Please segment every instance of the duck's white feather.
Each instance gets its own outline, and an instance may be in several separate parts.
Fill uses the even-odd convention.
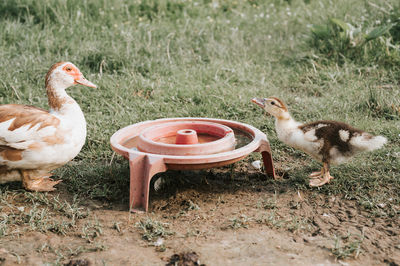
[[[28,149],[29,146],[38,141],[39,141],[45,137],[54,135],[57,130],[55,126],[50,126],[40,129],[40,124],[37,124],[32,127],[31,128],[31,124],[27,124],[18,128],[14,130],[9,130],[10,126],[16,118],[14,118],[7,121],[0,123],[0,145],[5,145],[17,149],[21,149],[23,150]]]
[[[372,151],[380,148],[387,143],[387,139],[385,137],[381,136],[372,136],[367,133],[365,133],[357,136],[353,136],[349,141],[351,145],[355,148],[360,151]]]

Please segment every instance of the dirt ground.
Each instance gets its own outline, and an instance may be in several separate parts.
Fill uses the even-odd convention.
[[[236,175],[233,179],[229,169],[188,172],[171,172],[162,176],[164,183],[160,190],[151,192],[150,212],[146,213],[128,213],[127,200],[123,202],[113,202],[86,200],[80,206],[90,210],[88,217],[77,220],[76,225],[64,235],[51,232],[40,232],[40,230],[27,230],[20,234],[11,234],[0,238],[0,265],[42,265],[46,263],[53,265],[165,265],[283,265],[400,265],[400,221],[396,218],[386,218],[372,217],[370,213],[362,210],[355,201],[345,200],[342,196],[324,195],[317,190],[297,191],[287,188],[284,181],[274,181],[266,178],[262,173],[255,171],[248,173],[242,177]],[[148,224],[158,223],[161,234],[148,235],[137,225],[141,221]],[[50,198],[56,196],[71,200],[64,183],[56,193],[47,194]],[[9,202],[18,204],[19,198],[8,198]],[[27,211],[30,205],[25,202],[20,203]],[[187,258],[186,264],[182,261]]]

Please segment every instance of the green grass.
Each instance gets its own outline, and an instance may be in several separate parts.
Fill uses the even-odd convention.
[[[44,89],[44,76],[50,66],[57,61],[67,60],[76,64],[89,80],[97,84],[99,89],[75,87],[68,91],[82,107],[88,123],[88,135],[86,144],[74,162],[58,170],[57,174],[63,179],[71,194],[76,194],[82,200],[87,198],[127,202],[128,164],[121,158],[113,155],[109,145],[109,137],[120,128],[140,121],[166,117],[198,116],[231,119],[251,124],[267,133],[272,145],[274,160],[283,162],[284,168],[277,170],[289,178],[281,182],[294,189],[315,190],[307,186],[306,175],[320,166],[307,156],[286,146],[277,140],[272,120],[249,100],[256,96],[264,97],[274,95],[286,101],[294,117],[302,122],[320,119],[341,120],[375,134],[383,134],[390,142],[380,151],[359,156],[350,163],[332,169],[333,182],[319,189],[317,193],[341,195],[345,198],[355,199],[373,215],[390,216],[399,215],[400,191],[400,125],[399,4],[394,0],[373,4],[365,0],[339,1],[296,0],[246,1],[175,0],[163,1],[82,0],[58,1],[2,0],[0,6],[0,102],[29,104],[47,108],[47,101]],[[346,29],[332,22],[338,20],[361,29],[360,42],[354,47]],[[393,26],[378,37],[363,43],[362,39],[375,28],[389,24]]]
[[[247,216],[243,214],[238,217],[233,217],[229,219],[228,224],[226,227],[221,227],[224,228],[229,228],[234,229],[245,228],[247,229],[249,225],[249,224],[252,219],[247,217]]]
[[[344,259],[349,257],[353,257],[356,259],[362,251],[361,246],[362,243],[364,239],[364,235],[358,236],[353,236],[350,234],[343,237],[339,236],[335,236],[334,246],[331,250],[332,254],[337,258],[335,259]]]
[[[77,221],[88,217],[88,210],[78,206],[80,204],[75,197],[70,204],[66,201],[60,201],[59,196],[49,197],[44,193],[31,193],[27,192],[23,193],[14,192],[9,192],[6,190],[0,190],[0,209],[1,213],[0,220],[0,237],[5,236],[14,236],[18,237],[27,231],[52,232],[61,235],[65,235],[74,230],[77,226]]]
[[[157,240],[157,238],[164,237],[174,234],[173,232],[167,230],[168,226],[168,224],[157,221],[147,217],[146,219],[141,220],[135,224],[135,227],[139,228],[141,232],[142,237],[144,240],[151,241]]]

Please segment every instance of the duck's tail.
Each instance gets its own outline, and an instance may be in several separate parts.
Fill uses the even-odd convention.
[[[387,143],[387,139],[385,137],[381,136],[374,136],[368,133],[363,133],[352,137],[351,141],[350,139],[350,143],[356,150],[363,151],[372,151],[380,148]]]

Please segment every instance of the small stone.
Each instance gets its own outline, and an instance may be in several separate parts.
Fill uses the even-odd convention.
[[[255,160],[257,161],[253,161],[251,164],[254,169],[259,170],[261,169],[261,161],[259,160]]]
[[[154,183],[154,187],[155,191],[156,191],[160,190],[163,184],[163,180],[161,177],[157,179]]]
[[[163,238],[158,238],[156,242],[153,243],[153,245],[157,247],[163,245],[164,241]]]

